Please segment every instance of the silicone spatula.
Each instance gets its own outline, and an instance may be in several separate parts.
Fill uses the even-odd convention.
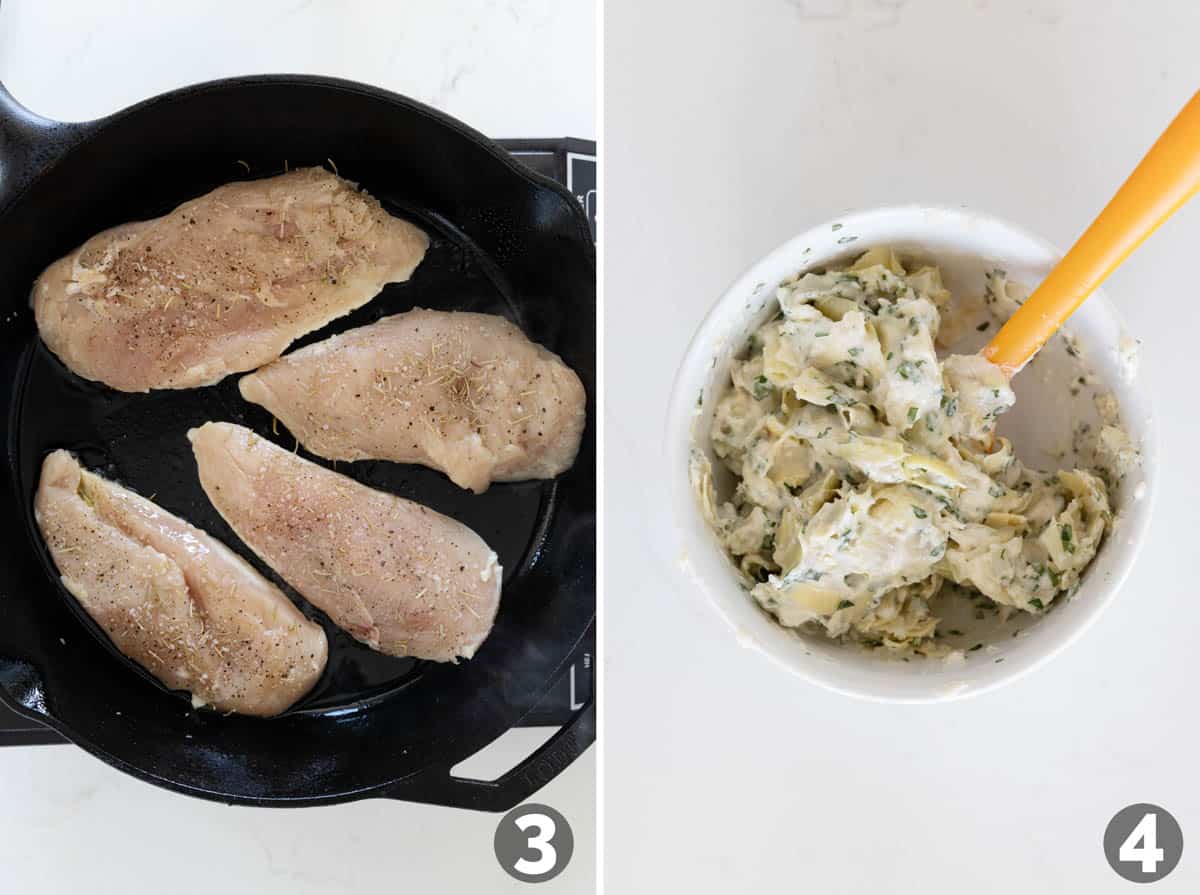
[[[1167,128],[1104,209],[1041,284],[980,353],[1011,377],[1016,374],[1040,349],[1085,299],[1161,224],[1200,189],[1200,93],[1196,93]]]

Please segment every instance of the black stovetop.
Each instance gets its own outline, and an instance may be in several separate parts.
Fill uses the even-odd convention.
[[[542,140],[511,139],[498,141],[523,163],[535,171],[566,186],[585,207],[594,239],[596,232],[597,198],[596,144],[591,141],[566,138]],[[556,726],[564,723],[591,699],[593,678],[594,631],[581,643],[572,659],[572,666],[556,687],[537,706],[531,706],[521,726]],[[16,714],[0,703],[0,746],[37,745],[67,742],[56,732]]]

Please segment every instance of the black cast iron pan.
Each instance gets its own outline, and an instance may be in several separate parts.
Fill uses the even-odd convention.
[[[262,805],[306,805],[380,796],[489,810],[515,806],[560,771],[594,740],[594,708],[585,709],[522,765],[491,784],[453,777],[448,770],[515,725],[564,670],[564,662],[593,625],[595,605],[595,259],[586,219],[570,193],[518,165],[500,148],[459,122],[403,97],[352,82],[301,76],[266,76],[212,82],[171,92],[99,121],[60,125],[22,109],[0,86],[0,385],[7,409],[0,422],[9,467],[0,482],[0,700],[123,770],[164,787],[215,800]],[[589,392],[588,427],[575,467],[554,481],[498,484],[482,495],[469,494],[427,468],[387,463],[339,464],[338,469],[374,487],[420,501],[473,527],[498,551],[505,570],[500,612],[492,634],[472,661],[448,665],[382,657],[331,625],[261,562],[257,566],[328,630],[330,666],[312,694],[282,718],[261,720],[196,711],[121,656],[60,586],[32,519],[32,500],[42,457],[57,446],[74,450],[86,465],[154,499],[256,561],[209,504],[197,482],[186,430],[208,419],[236,421],[291,447],[287,431],[274,435],[268,413],[239,399],[235,376],[212,388],[136,395],[118,393],[74,377],[39,342],[28,302],[31,283],[46,265],[105,227],[158,214],[221,183],[316,164],[335,165],[396,213],[423,226],[434,238],[428,256],[408,283],[392,285],[366,307],[303,340],[301,344],[417,306],[504,314],[576,369]]]

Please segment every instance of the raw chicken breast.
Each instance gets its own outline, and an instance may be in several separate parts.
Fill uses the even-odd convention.
[[[273,412],[311,453],[333,460],[381,459],[422,464],[445,472],[457,485],[482,493],[491,482],[553,477],[571,466],[578,451],[585,423],[585,392],[578,376],[556,355],[527,339],[515,325],[498,316],[416,309],[308,346],[240,379],[241,395]]]
[[[268,717],[282,712],[311,690],[327,663],[327,642],[323,629],[305,618],[280,590],[217,540],[136,494],[83,469],[73,456],[61,449],[46,456],[35,501],[35,517],[66,588],[123,652],[171,689],[190,691],[195,705],[206,704],[223,711]]]
[[[127,224],[104,231],[49,267],[35,282],[32,299],[39,331],[47,346],[75,373],[124,392],[212,385],[231,373],[252,370],[277,358],[293,340],[367,303],[386,283],[406,280],[423,258],[429,239],[416,227],[387,213],[378,202],[351,183],[319,168],[308,168],[275,177],[224,185],[155,220]]]
[[[374,490],[298,456],[238,425],[211,422],[189,432],[203,487],[213,504],[244,542],[314,605],[361,642],[387,654],[445,661],[472,656],[491,630],[498,607],[502,573],[495,554],[473,530],[422,505]]]

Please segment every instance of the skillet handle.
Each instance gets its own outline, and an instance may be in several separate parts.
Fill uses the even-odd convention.
[[[499,813],[519,805],[553,779],[584,752],[595,740],[596,709],[594,698],[541,747],[516,767],[494,781],[482,781],[452,776],[448,767],[436,766],[400,782],[388,790],[385,797],[405,801]]]
[[[0,82],[0,213],[45,170],[52,165],[80,140],[86,128],[84,124],[60,122],[38,116],[20,104]]]
[[[449,765],[436,765],[397,783],[386,792],[385,797],[405,801],[492,812],[504,812],[522,803],[563,771],[596,740],[595,683],[588,704],[575,713],[570,720],[537,750],[505,774],[494,781],[482,781],[452,776]]]

